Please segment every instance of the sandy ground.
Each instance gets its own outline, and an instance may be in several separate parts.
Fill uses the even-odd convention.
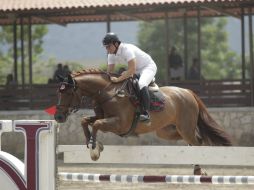
[[[81,190],[79,189],[91,190],[97,189],[98,190],[150,190],[154,189],[165,190],[213,190],[217,189],[226,190],[245,190],[254,189],[254,185],[215,185],[211,184],[191,185],[183,185],[160,183],[140,183],[136,184],[126,183],[117,183],[103,182],[99,183],[91,182],[72,182],[58,181],[58,190]],[[75,172],[88,173],[111,174],[127,174],[134,175],[132,174],[147,175],[192,175],[193,170],[192,166],[186,167],[180,166],[158,165],[124,165],[96,164],[63,164],[59,163],[58,172]],[[214,167],[209,166],[203,167],[207,171],[209,176],[216,175],[250,175],[254,176],[254,167]]]

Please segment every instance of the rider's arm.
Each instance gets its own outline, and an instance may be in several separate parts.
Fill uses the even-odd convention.
[[[120,82],[128,78],[133,76],[134,73],[135,75],[136,70],[136,66],[137,62],[136,61],[136,57],[134,51],[131,47],[127,46],[128,47],[125,47],[121,55],[124,60],[127,60],[128,65],[128,69],[121,74],[121,76],[116,79],[115,78],[113,82]]]
[[[136,66],[136,62],[135,57],[133,60],[132,58],[129,62],[128,60],[128,69],[122,73],[120,77],[118,77],[118,82],[122,81],[128,78],[133,76],[134,73],[135,75]]]

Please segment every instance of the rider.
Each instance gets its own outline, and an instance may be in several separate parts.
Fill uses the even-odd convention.
[[[157,67],[151,56],[146,53],[134,45],[121,42],[118,37],[115,33],[107,33],[104,38],[102,42],[108,53],[108,61],[107,72],[113,72],[115,65],[119,63],[124,64],[124,63],[128,65],[128,69],[122,73],[120,77],[111,77],[111,81],[116,83],[124,80],[132,76],[136,73],[140,75],[139,81],[138,81],[141,97],[142,105],[143,109],[140,116],[140,121],[149,121],[150,119],[149,111],[150,107],[150,96],[148,90],[148,86],[154,78],[157,71]]]

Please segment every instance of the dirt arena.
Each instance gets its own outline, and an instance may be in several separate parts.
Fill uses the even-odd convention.
[[[158,183],[139,183],[135,184],[129,183],[117,183],[103,182],[99,183],[91,182],[74,182],[58,181],[58,190],[78,190],[82,189],[89,190],[119,190],[152,190],[154,189],[165,190],[213,190],[217,189],[224,190],[247,190],[254,189],[254,185],[216,185],[210,184],[190,185]],[[72,172],[106,174],[128,174],[132,175],[136,174],[143,175],[192,175],[192,166],[186,167],[180,166],[160,165],[121,165],[113,164],[115,165],[107,164],[66,164],[58,163],[58,172]],[[208,166],[203,168],[208,172],[209,176],[216,175],[239,175],[254,176],[254,167],[214,167]]]

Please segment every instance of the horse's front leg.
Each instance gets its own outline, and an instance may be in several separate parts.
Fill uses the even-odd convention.
[[[97,118],[98,120],[97,116],[94,116],[90,117],[83,117],[81,121],[81,123],[83,130],[86,140],[86,144],[88,148],[89,141],[91,137],[91,135],[90,131],[88,127],[89,127],[89,125],[93,124],[96,120]]]
[[[100,143],[96,143],[97,138],[97,134],[98,130],[100,130],[104,132],[108,132],[117,133],[119,129],[119,117],[110,117],[112,118],[108,118],[100,119],[96,120],[92,126],[92,132],[89,144],[90,154],[91,157],[94,161],[99,159],[100,155],[100,153],[103,149],[103,145]]]

